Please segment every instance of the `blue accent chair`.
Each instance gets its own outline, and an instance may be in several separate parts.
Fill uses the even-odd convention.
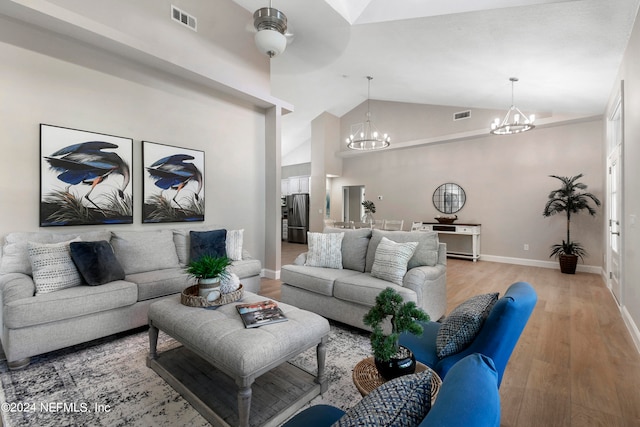
[[[470,354],[479,353],[488,357],[494,362],[498,375],[498,386],[500,386],[507,363],[532,312],[537,301],[537,294],[531,285],[525,282],[516,282],[510,286],[504,295],[494,305],[473,342],[465,349],[458,353],[439,359],[436,350],[436,338],[442,323],[434,322],[423,323],[424,330],[422,334],[418,336],[404,332],[400,338],[400,344],[409,348],[414,352],[416,359],[435,370],[442,379],[448,375],[448,371],[459,361]]]
[[[500,400],[498,388],[498,374],[491,359],[479,354],[474,354],[466,357],[453,367],[442,384],[435,402],[418,427],[442,426],[451,427],[500,427]],[[346,412],[329,405],[316,405],[304,410],[285,423],[282,427],[328,427],[340,419]]]

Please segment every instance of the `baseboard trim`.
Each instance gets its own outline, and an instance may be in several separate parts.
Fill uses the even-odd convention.
[[[488,255],[480,255],[480,261],[496,262],[501,263],[547,268],[552,269],[559,269],[558,261],[545,261],[519,258]],[[582,265],[578,265],[576,271],[597,274],[602,274],[602,266]]]
[[[261,271],[261,277],[268,278],[266,279],[279,280],[280,278],[280,270],[274,271],[276,270],[266,269],[263,268]]]
[[[634,321],[630,314],[626,308],[626,306],[622,306],[621,309],[622,317],[628,329],[636,347],[636,348],[640,354],[640,331]]]

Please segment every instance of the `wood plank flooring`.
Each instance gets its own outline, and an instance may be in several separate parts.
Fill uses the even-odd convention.
[[[640,426],[640,356],[625,326],[615,301],[599,275],[583,273],[572,275],[561,274],[559,270],[480,261],[476,263],[464,260],[449,259],[447,275],[447,313],[466,299],[476,294],[499,291],[502,295],[510,284],[517,281],[526,281],[532,284],[538,293],[539,300],[507,367],[500,390],[502,410],[501,425],[522,427],[531,426],[567,426],[576,427],[599,426]],[[283,243],[282,252],[283,264],[290,263],[298,254],[307,250],[306,245]],[[279,281],[262,279],[261,294],[276,299],[280,298]]]

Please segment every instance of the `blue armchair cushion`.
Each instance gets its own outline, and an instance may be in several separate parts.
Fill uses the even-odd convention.
[[[91,286],[98,286],[112,281],[125,279],[125,273],[123,268],[118,260],[110,243],[106,241],[87,242],[79,241],[70,243],[70,251],[71,257],[82,277],[86,283]]]
[[[423,419],[431,407],[431,381],[432,371],[426,371],[420,373],[399,377],[385,383],[374,390],[351,409],[332,426],[336,427],[375,426],[404,427],[417,426]]]
[[[340,419],[345,413],[343,410],[333,406],[322,404],[315,405],[303,410],[281,426],[282,427],[326,427],[330,426]]]
[[[437,355],[440,359],[457,353],[463,350],[470,345],[478,334],[484,322],[492,308],[498,299],[498,293],[489,293],[472,297],[455,308],[443,322],[438,332],[436,340],[436,345]]]
[[[500,427],[500,396],[498,390],[498,374],[492,360],[484,355],[474,353],[462,359],[451,368],[441,386],[435,403],[422,422],[418,427],[436,426],[459,427]]]
[[[226,256],[226,239],[227,229],[218,229],[220,230],[215,230],[199,232],[195,231],[190,231],[190,260],[196,260],[204,255],[208,255],[214,257],[219,257]]]

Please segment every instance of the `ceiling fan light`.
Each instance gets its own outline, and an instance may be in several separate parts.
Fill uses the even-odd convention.
[[[257,10],[254,14],[254,26],[257,31],[254,38],[257,47],[259,51],[267,55],[271,58],[280,54],[285,50],[287,42],[285,35],[287,28],[287,18],[285,14],[279,10],[271,7],[265,7]]]
[[[259,51],[271,57],[276,56],[284,52],[287,43],[286,38],[284,35],[277,31],[267,29],[256,32],[254,39],[257,47]]]

